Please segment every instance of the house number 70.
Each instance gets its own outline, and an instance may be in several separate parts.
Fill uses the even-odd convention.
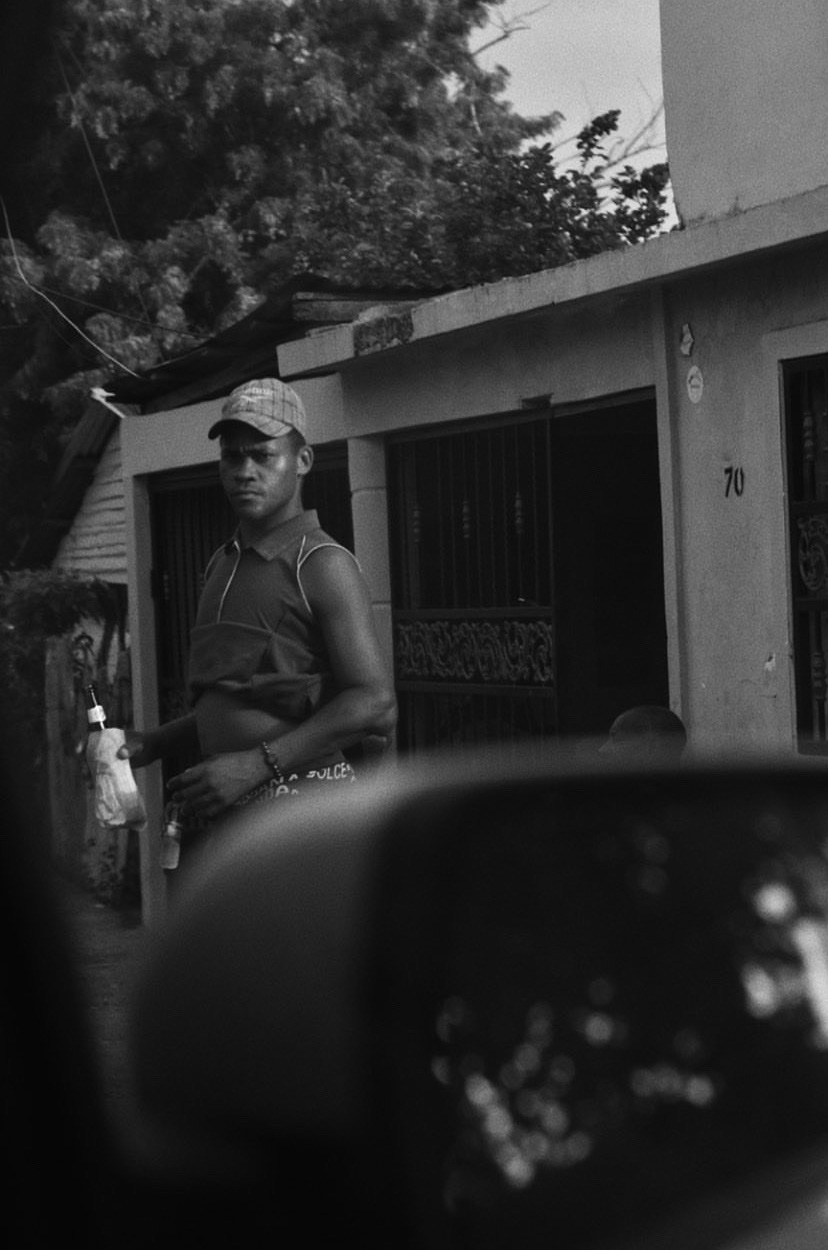
[[[744,491],[745,479],[744,469],[741,467],[735,467],[731,465],[725,467],[724,471],[725,475],[725,498],[729,497],[733,495],[741,497]]]

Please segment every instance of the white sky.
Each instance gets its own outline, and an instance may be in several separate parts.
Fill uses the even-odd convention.
[[[500,63],[511,73],[510,83],[505,94],[521,115],[535,115],[558,110],[566,117],[552,141],[575,135],[590,119],[613,108],[620,108],[619,134],[627,138],[647,122],[662,99],[659,0],[506,0],[498,9],[505,19],[525,14],[522,25],[527,26],[482,54],[481,61],[487,68]],[[657,128],[658,150],[647,157],[646,163],[665,159],[663,118]],[[471,39],[472,47],[483,45],[496,31],[480,31]]]

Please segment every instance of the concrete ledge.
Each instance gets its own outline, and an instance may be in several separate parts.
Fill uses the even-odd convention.
[[[378,307],[374,333],[370,310],[357,321],[280,346],[278,352],[281,377],[294,378],[334,370],[354,360],[499,320],[533,315],[547,308],[610,293],[657,284],[714,266],[805,243],[828,234],[828,186],[807,193],[656,237],[642,244],[605,253],[553,269],[460,290],[425,301],[406,310],[406,335],[387,335],[382,324],[389,317],[388,307]]]

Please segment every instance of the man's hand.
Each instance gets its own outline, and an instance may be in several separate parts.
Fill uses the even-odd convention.
[[[198,746],[198,740],[195,719],[191,713],[146,731],[125,729],[125,742],[118,752],[119,757],[129,759],[131,767],[135,769],[147,766],[176,752],[196,750]]]
[[[183,813],[213,818],[267,778],[261,751],[254,749],[217,755],[186,770],[171,779],[168,784],[171,799],[181,805]]]
[[[133,770],[147,766],[159,758],[159,753],[155,735],[151,732],[144,733],[130,729],[125,729],[125,743],[117,751],[118,758],[129,759],[130,765]]]

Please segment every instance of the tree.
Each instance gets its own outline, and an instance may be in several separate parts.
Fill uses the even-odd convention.
[[[508,104],[506,71],[483,72],[470,49],[470,35],[483,28],[497,0],[267,0],[64,0],[59,24],[36,79],[31,134],[2,193],[6,238],[0,246],[0,467],[6,564],[38,509],[56,456],[83,409],[90,388],[122,370],[136,372],[191,347],[239,318],[290,277],[309,269],[348,285],[439,290],[525,272],[647,236],[661,223],[666,170],[624,171],[604,185],[607,160],[600,143],[617,128],[617,114],[598,119],[584,134],[580,166],[561,173],[547,141],[558,117],[522,118]]]
[[[536,271],[644,239],[656,231],[664,217],[664,192],[669,178],[664,164],[638,171],[628,164],[608,175],[603,141],[615,132],[619,115],[614,111],[593,120],[578,137],[579,161],[564,170],[557,167],[551,143],[534,144],[518,151],[500,148],[482,139],[472,143],[460,154],[450,153],[434,161],[426,184],[400,170],[395,177],[385,168],[377,169],[361,189],[344,180],[327,188],[325,197],[300,205],[302,254],[308,269],[333,271],[345,281],[392,285],[401,273],[422,287],[455,288]]]

